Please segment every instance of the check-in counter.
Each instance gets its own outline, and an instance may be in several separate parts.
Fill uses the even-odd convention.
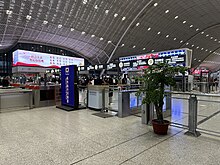
[[[38,88],[34,87],[33,88],[33,93],[34,107],[41,107],[48,106],[52,106],[56,105],[56,102],[59,101],[60,101],[60,93],[61,95],[60,91],[61,87],[60,85],[48,85],[46,86],[38,86]]]
[[[88,88],[88,108],[96,110],[103,110],[108,106],[109,102],[109,86],[101,85],[89,85]]]
[[[33,108],[32,90],[16,88],[11,88],[5,89],[7,88],[1,88],[0,91],[0,112],[6,112],[20,110],[29,109]]]

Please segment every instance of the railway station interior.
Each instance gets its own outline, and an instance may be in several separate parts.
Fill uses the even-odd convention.
[[[220,0],[0,0],[0,165],[155,165],[220,165],[220,159]]]

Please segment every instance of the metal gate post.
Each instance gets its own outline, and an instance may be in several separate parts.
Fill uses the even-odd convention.
[[[197,109],[198,101],[196,95],[190,95],[189,102],[189,109],[188,124],[189,130],[184,134],[192,136],[197,137],[201,135],[200,132],[199,132],[195,129],[197,129]]]
[[[151,122],[154,118],[154,107],[153,103],[149,103],[151,104],[144,104],[141,106],[141,110],[142,116],[141,114],[142,118],[142,124],[151,125]]]

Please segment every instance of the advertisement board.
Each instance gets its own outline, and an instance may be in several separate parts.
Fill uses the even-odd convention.
[[[84,66],[84,59],[82,58],[71,57],[58,55],[50,54],[45,53],[37,52],[22,50],[15,50],[17,51],[13,52],[13,66],[20,66],[37,67],[56,68],[61,68],[61,66],[67,66],[71,65]]]

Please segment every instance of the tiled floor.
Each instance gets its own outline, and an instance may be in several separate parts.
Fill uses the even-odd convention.
[[[133,116],[123,118],[113,117],[104,119],[93,115],[94,111],[86,110],[67,112],[52,107],[48,107],[25,111],[20,111],[0,114],[0,165],[55,165],[64,165],[75,164],[84,165],[88,164],[95,165],[113,165],[122,164],[126,165],[167,164],[182,164],[215,165],[220,164],[220,138],[210,136],[203,134],[198,138],[189,137],[184,134],[185,130],[173,127],[170,127],[169,132],[167,136],[160,136],[153,134],[151,126],[142,125],[139,117]],[[219,114],[213,122],[219,122],[220,117]],[[212,123],[210,119],[208,121]]]

